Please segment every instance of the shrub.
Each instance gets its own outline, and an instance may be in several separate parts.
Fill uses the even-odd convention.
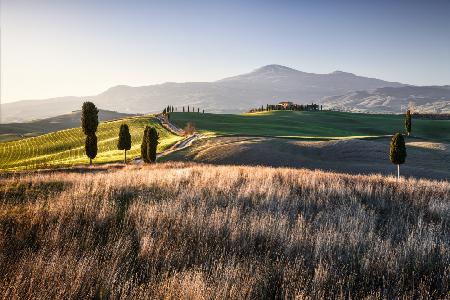
[[[192,135],[196,130],[196,129],[193,123],[189,122],[185,125],[184,131],[185,135]]]

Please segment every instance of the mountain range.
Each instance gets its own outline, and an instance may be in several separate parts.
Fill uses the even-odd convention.
[[[160,111],[169,104],[176,107],[187,106],[203,109],[208,112],[227,113],[243,112],[255,107],[281,101],[290,101],[300,104],[304,104],[313,102],[323,104],[325,108],[342,110],[381,113],[402,113],[410,101],[414,102],[416,110],[431,112],[450,112],[450,86],[414,86],[355,75],[347,72],[337,71],[327,74],[318,74],[304,72],[280,65],[267,65],[248,73],[211,82],[193,82],[179,83],[169,82],[161,84],[136,87],[121,85],[113,87],[98,95],[82,97],[63,97],[39,100],[27,100],[8,103],[2,105],[3,122],[22,122],[55,116],[77,110],[84,101],[93,101],[99,108],[127,113],[148,113]]]

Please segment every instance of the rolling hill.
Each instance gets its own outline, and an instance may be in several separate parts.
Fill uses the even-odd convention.
[[[354,174],[371,174],[375,173],[390,175],[397,170],[389,160],[389,144],[392,133],[403,132],[403,116],[394,115],[368,114],[323,111],[313,112],[274,111],[241,115],[227,115],[188,113],[174,113],[170,119],[180,127],[189,122],[194,123],[198,130],[210,138],[197,140],[188,148],[170,154],[161,159],[165,161],[191,161],[211,164],[240,165],[260,165],[276,167],[289,167],[315,169]],[[450,120],[433,120],[413,119],[413,134],[406,140],[408,157],[405,164],[401,168],[401,172],[404,176],[450,180]]]
[[[85,164],[89,161],[84,152],[84,143],[85,137],[80,127],[53,132],[35,137],[26,138],[21,140],[0,143],[0,170],[18,170],[69,166],[79,164]],[[100,122],[97,133],[98,141],[98,153],[93,163],[100,163],[115,162],[123,160],[123,151],[117,150],[117,142],[120,125],[125,122],[129,125],[132,138],[132,149],[126,154],[130,159],[140,155],[140,148],[144,127],[150,125],[156,127],[160,136],[160,142],[158,146],[158,152],[162,151],[181,139],[181,137],[173,134],[160,125],[159,121],[152,116],[138,116],[120,120]]]
[[[171,113],[171,121],[179,127],[183,128],[187,122],[192,122],[201,131],[218,135],[259,136],[293,138],[317,140],[360,138],[374,138],[391,135],[396,132],[404,132],[403,121],[403,115],[353,113],[322,111],[312,112],[290,111],[272,111],[268,112],[235,115],[231,114]],[[413,119],[413,137],[443,142],[450,142],[450,120],[443,120]]]
[[[14,140],[27,137],[35,136],[60,130],[78,127],[80,126],[81,112],[82,111],[78,110],[70,113],[54,117],[34,121],[23,123],[18,123],[0,124],[0,142],[3,141]],[[105,110],[99,110],[98,116],[100,122],[133,117],[134,115]]]

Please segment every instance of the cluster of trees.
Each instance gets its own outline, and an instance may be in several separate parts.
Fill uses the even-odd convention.
[[[91,102],[83,102],[81,121],[83,131],[86,136],[85,143],[85,152],[90,160],[90,165],[92,165],[92,160],[96,157],[98,149],[97,146],[97,140],[96,133],[99,122],[98,119],[98,108]],[[155,127],[145,126],[141,149],[141,155],[144,162],[147,163],[156,162],[157,146],[159,142],[159,135]],[[126,163],[126,152],[131,149],[132,140],[128,124],[121,124],[118,137],[117,150],[124,150],[124,163]],[[169,107],[172,111],[173,107]]]
[[[261,107],[255,108],[249,110],[250,113],[254,112],[271,111],[285,110],[300,111],[315,111],[322,110],[322,105],[320,105],[312,103],[313,104],[305,104],[307,105],[299,104],[282,105],[280,104],[271,105],[273,104],[266,104],[265,108],[263,105]]]
[[[392,138],[390,144],[390,153],[389,157],[391,162],[397,166],[397,178],[400,179],[400,165],[404,163],[406,159],[407,155],[405,141],[404,136],[400,133],[396,133]],[[405,115],[404,126],[408,137],[410,136],[412,127],[412,122],[411,113],[408,109]]]

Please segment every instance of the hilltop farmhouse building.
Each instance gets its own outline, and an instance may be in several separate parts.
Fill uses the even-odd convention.
[[[261,107],[255,108],[250,109],[249,112],[274,111],[277,110],[282,110],[303,111],[315,111],[322,110],[322,105],[318,106],[320,105],[314,103],[308,104],[296,104],[290,101],[283,101],[276,104],[272,104],[274,105],[266,104],[265,108],[263,105]]]
[[[278,105],[279,106],[285,109],[289,107],[293,106],[293,102],[285,101],[281,101],[283,102],[279,102]]]

